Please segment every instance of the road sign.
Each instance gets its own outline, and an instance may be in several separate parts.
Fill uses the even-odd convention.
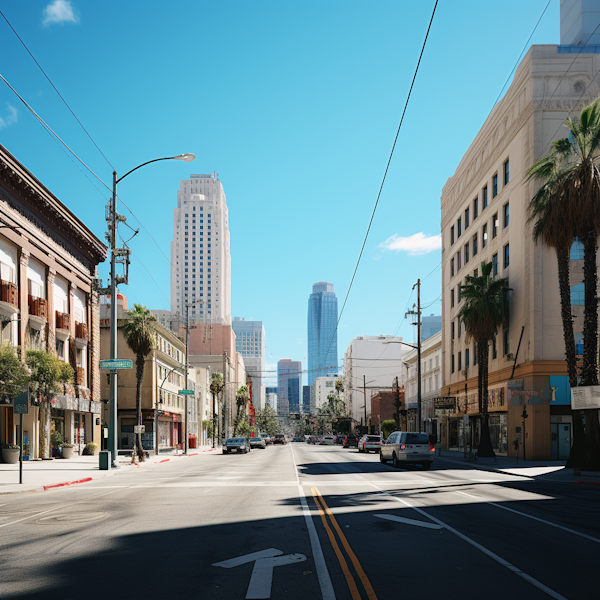
[[[178,393],[180,395],[194,395],[194,391],[192,390],[179,390]]]
[[[145,425],[135,425],[134,428],[134,434],[141,434],[145,433]]]
[[[18,396],[14,400],[14,414],[28,414],[29,402],[29,388],[27,385]]]
[[[104,370],[113,369],[133,369],[133,361],[129,359],[110,359],[108,360],[103,360],[99,361],[99,368]]]

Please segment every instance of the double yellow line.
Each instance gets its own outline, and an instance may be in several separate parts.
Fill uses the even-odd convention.
[[[340,566],[348,584],[351,594],[353,600],[361,600],[361,596],[353,576],[349,568],[346,560],[338,544],[335,536],[327,520],[328,516],[344,547],[365,590],[369,600],[377,600],[377,597],[371,585],[369,580],[336,520],[334,516],[316,487],[311,487],[312,494],[319,511],[320,516],[327,533],[328,537],[339,562]]]

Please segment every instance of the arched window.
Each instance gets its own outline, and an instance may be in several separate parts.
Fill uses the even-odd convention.
[[[584,297],[585,295],[585,290],[584,283],[582,283],[571,287],[571,306],[585,306],[585,301]]]
[[[570,260],[582,260],[584,257],[584,250],[583,243],[578,239],[580,238],[576,238],[572,245],[570,252]]]

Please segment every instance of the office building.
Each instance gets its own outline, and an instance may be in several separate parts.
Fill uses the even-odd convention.
[[[243,357],[246,370],[252,381],[253,397],[253,403],[256,409],[265,407],[265,387],[263,381],[265,366],[266,344],[264,327],[262,321],[247,321],[243,318],[239,317],[234,317],[232,324],[236,339],[236,349]]]
[[[335,383],[337,379],[337,376],[328,376],[317,377],[310,388],[310,402],[311,412],[314,413],[325,404],[328,402],[328,396],[332,394],[335,395]]]
[[[278,386],[279,390],[278,403],[278,416],[287,416],[291,413],[299,413],[301,394],[301,362],[288,359],[281,359],[278,363],[277,369],[278,371]]]
[[[442,315],[431,315],[429,316],[423,316],[421,322],[422,320],[421,331],[421,340],[423,341],[429,338],[441,330],[442,326]]]
[[[270,406],[277,414],[278,404],[278,387],[265,387],[265,406]]]
[[[324,376],[333,371],[337,373],[337,327],[338,311],[337,298],[334,292],[334,284],[326,282],[317,282],[312,287],[312,292],[309,297],[308,306],[307,334],[308,344],[308,382],[310,386],[317,377]]]
[[[217,173],[191,175],[189,179],[180,181],[180,189],[177,193],[177,204],[173,214],[173,240],[171,244],[171,312],[180,316],[183,322],[186,312],[186,305],[189,305],[190,320],[231,325],[231,264],[228,213],[225,194]]]
[[[302,398],[301,413],[306,414],[310,413],[310,407],[311,387],[305,384],[302,388],[303,393]]]

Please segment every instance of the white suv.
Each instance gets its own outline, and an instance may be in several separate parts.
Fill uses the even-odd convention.
[[[434,458],[435,450],[434,445],[430,443],[428,433],[404,432],[397,431],[391,434],[386,441],[381,444],[380,458],[380,462],[385,464],[390,459],[394,467],[399,467],[401,463],[408,464],[421,464],[425,470],[429,469]]]

